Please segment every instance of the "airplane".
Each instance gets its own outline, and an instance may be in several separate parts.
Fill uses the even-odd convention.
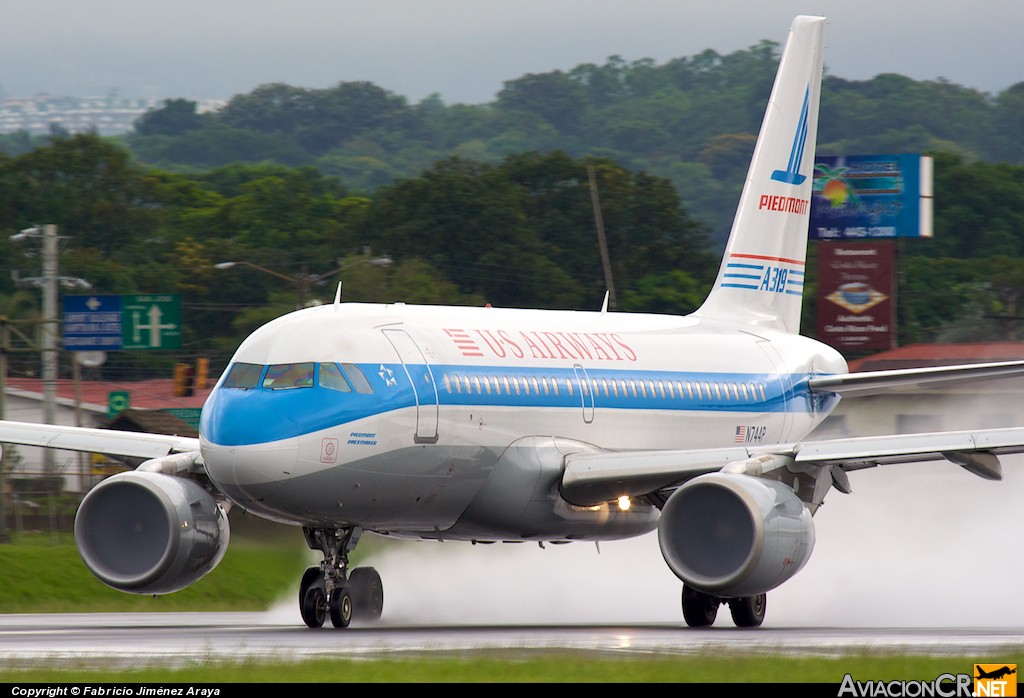
[[[821,80],[825,18],[800,15],[792,22],[716,282],[701,307],[686,316],[610,312],[576,311],[342,303],[339,288],[333,303],[297,310],[263,325],[241,343],[203,406],[198,439],[15,422],[0,422],[0,441],[145,459],[136,469],[103,479],[83,498],[75,519],[75,540],[85,565],[105,584],[131,594],[167,594],[187,587],[215,568],[228,547],[230,507],[303,530],[306,543],[324,559],[305,570],[298,587],[301,620],[310,628],[376,621],[383,615],[384,584],[374,567],[350,567],[350,556],[364,534],[439,541],[567,543],[627,539],[656,531],[664,561],[682,583],[681,608],[686,626],[709,627],[725,605],[738,627],[758,627],[764,621],[767,594],[805,567],[815,543],[814,517],[829,491],[851,492],[848,471],[893,463],[948,460],[985,479],[1001,479],[1000,454],[1024,452],[1024,427],[821,440],[808,437],[846,394],[855,397],[902,386],[1023,375],[1024,361],[852,374],[840,352],[799,332]]]
[[[1015,667],[1011,669],[1010,666],[1006,665],[990,672],[977,668],[978,675],[974,678],[985,679],[1000,679],[1006,676],[1011,675],[1016,673],[1016,669]]]

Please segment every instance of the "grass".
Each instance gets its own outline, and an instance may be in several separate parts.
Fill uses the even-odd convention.
[[[385,659],[353,659],[342,657],[293,662],[273,662],[251,660],[235,663],[209,662],[183,668],[143,667],[116,671],[73,667],[20,669],[0,669],[0,682],[110,683],[115,682],[160,684],[173,683],[402,683],[515,683],[519,682],[572,683],[814,683],[839,685],[848,672],[856,681],[933,680],[943,674],[969,674],[975,659],[863,655],[844,657],[777,657],[706,654],[690,656],[649,656],[629,655],[607,656],[567,651],[507,651],[453,654],[435,653],[428,657]]]

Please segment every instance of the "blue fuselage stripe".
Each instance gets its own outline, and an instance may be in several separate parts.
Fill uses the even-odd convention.
[[[449,365],[430,365],[439,406],[484,406],[502,408],[562,409],[592,406],[596,409],[727,412],[807,412],[814,409],[806,389],[806,376],[757,373],[709,373],[600,369]],[[289,390],[217,388],[203,409],[201,432],[213,443],[228,445],[263,443],[311,433],[417,405],[417,396],[401,364],[366,364],[360,366],[373,383],[374,393],[340,392],[323,387],[294,388]],[[433,392],[420,389],[419,403],[433,402]],[[387,368],[398,381],[375,380]],[[587,379],[587,391],[581,394],[580,380]]]

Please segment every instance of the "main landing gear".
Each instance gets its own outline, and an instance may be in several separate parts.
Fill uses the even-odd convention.
[[[361,529],[352,527],[341,529],[318,529],[304,528],[304,534],[309,548],[323,551],[324,559],[319,566],[309,567],[303,575],[299,590],[299,603],[301,616],[309,628],[322,628],[328,615],[335,628],[347,628],[353,619],[370,622],[378,620],[382,614],[383,604],[383,589],[380,576],[373,567],[356,568],[348,573],[348,556],[355,547],[361,535]]]
[[[684,584],[682,594],[682,608],[685,621],[689,627],[709,627],[714,623],[720,604],[728,604],[733,621],[737,627],[756,627],[761,625],[764,619],[766,604],[766,594],[745,597],[723,598],[704,593]]]

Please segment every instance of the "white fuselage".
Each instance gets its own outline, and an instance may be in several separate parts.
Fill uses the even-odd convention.
[[[492,524],[476,519],[465,537],[484,538],[632,535],[651,528],[651,511],[637,511],[631,520],[620,517],[609,527],[558,532],[560,517],[541,522],[536,515],[519,513],[544,499],[546,510],[565,505],[556,494],[561,455],[576,450],[656,450],[781,443],[804,436],[828,414],[835,402],[811,396],[804,385],[808,376],[846,372],[845,360],[832,349],[801,336],[747,326],[737,329],[690,317],[581,312],[342,304],[298,311],[266,325],[243,343],[204,408],[201,431],[205,464],[212,481],[236,504],[270,518],[309,527],[356,525],[383,532],[460,537],[460,522],[484,491],[511,504]],[[231,367],[248,364],[249,382],[232,388]],[[270,377],[272,373],[299,377],[293,384]],[[497,491],[506,470],[518,473]]]

